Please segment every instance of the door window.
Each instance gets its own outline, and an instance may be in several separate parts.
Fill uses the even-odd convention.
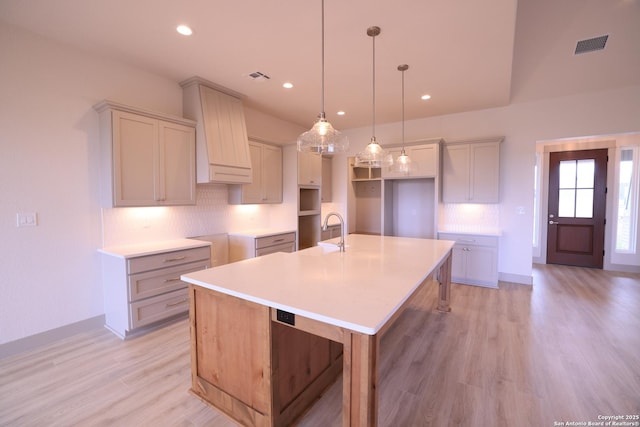
[[[560,161],[559,172],[558,216],[566,218],[593,218],[593,204],[595,176],[595,159],[582,159],[580,160],[566,160]]]
[[[620,150],[619,157],[617,191],[617,218],[615,240],[615,248],[616,252],[625,253],[634,253],[636,246],[636,234],[638,195],[638,190],[633,176],[638,174],[638,165],[634,164],[634,152],[638,149],[630,148],[624,148]]]

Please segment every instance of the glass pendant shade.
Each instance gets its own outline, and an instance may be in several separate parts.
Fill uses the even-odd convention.
[[[349,145],[348,138],[338,130],[334,129],[330,122],[327,121],[323,113],[321,113],[311,129],[299,136],[297,141],[298,151],[330,154],[338,152],[342,152],[348,150]]]
[[[313,152],[323,154],[331,154],[337,152],[347,151],[349,147],[348,138],[340,132],[334,129],[332,125],[326,120],[324,109],[324,0],[321,0],[321,7],[322,11],[321,15],[322,41],[321,45],[322,59],[322,80],[321,103],[321,110],[317,120],[309,131],[305,132],[298,137],[297,143],[298,151],[309,152]]]
[[[410,67],[406,64],[402,64],[397,67],[398,70],[402,72],[402,142],[403,146],[400,154],[394,162],[391,169],[395,174],[404,175],[409,175],[417,170],[417,164],[411,161],[411,158],[406,154],[404,145],[405,143],[404,120],[404,72]]]
[[[370,142],[365,149],[357,154],[355,158],[355,165],[361,167],[379,168],[384,167],[390,167],[393,163],[393,157],[385,150],[381,146],[377,141],[375,135],[375,37],[379,35],[381,31],[380,27],[374,26],[367,28],[367,35],[372,37],[373,43],[373,92],[373,114],[372,127],[373,135]]]
[[[379,168],[392,165],[393,163],[393,157],[377,143],[375,137],[372,137],[370,142],[364,150],[357,154],[355,161],[355,166],[363,167]]]

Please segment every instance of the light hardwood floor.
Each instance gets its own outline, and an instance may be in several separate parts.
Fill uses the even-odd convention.
[[[534,287],[500,282],[500,290],[452,284],[452,313],[436,312],[437,286],[427,287],[381,340],[379,426],[553,426],[566,421],[597,421],[600,415],[640,415],[640,276],[560,266],[534,266]],[[0,426],[233,426],[237,425],[189,393],[190,379],[188,322],[184,320],[139,338],[123,342],[104,329],[79,334],[46,347],[0,360]],[[341,385],[336,382],[298,424],[302,426],[339,426],[341,421]]]

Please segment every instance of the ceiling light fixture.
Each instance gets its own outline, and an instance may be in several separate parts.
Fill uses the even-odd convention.
[[[431,99],[431,96],[427,94],[423,95],[421,97],[422,100],[427,100]]]
[[[380,27],[372,26],[367,29],[367,35],[372,37],[373,43],[373,111],[372,137],[370,142],[365,149],[357,154],[355,160],[355,165],[362,167],[380,168],[383,166],[391,166],[393,163],[393,157],[385,150],[378,143],[375,136],[375,51],[375,37],[379,35],[381,31]]]
[[[293,88],[293,84],[289,82],[285,82],[283,85],[284,88],[289,89]]]
[[[321,6],[322,10],[321,15],[322,39],[321,48],[322,56],[321,54],[322,72],[321,111],[318,116],[317,120],[309,131],[305,132],[298,137],[297,144],[298,151],[321,153],[334,153],[348,150],[349,144],[347,137],[340,132],[334,129],[333,127],[326,119],[324,108],[324,86],[325,82],[324,67],[324,0],[321,0]]]
[[[185,25],[179,25],[176,29],[177,32],[183,35],[188,36],[192,35],[193,33],[192,29],[189,26]]]
[[[403,64],[396,67],[402,74],[402,149],[400,154],[396,160],[393,164],[393,170],[398,173],[404,175],[409,175],[416,166],[411,160],[405,151],[405,96],[404,73],[409,67],[407,64]]]

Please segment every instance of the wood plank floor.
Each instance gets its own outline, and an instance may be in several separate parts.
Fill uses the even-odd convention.
[[[534,287],[501,282],[499,290],[452,284],[452,313],[435,312],[437,286],[427,287],[381,340],[379,426],[555,426],[554,422],[597,421],[600,415],[640,415],[640,276],[560,266],[534,266]],[[0,426],[232,426],[236,424],[189,393],[190,379],[188,322],[184,320],[144,336],[123,342],[104,329],[77,335],[42,348],[0,360]],[[341,385],[336,382],[298,424],[302,426],[341,426]]]

